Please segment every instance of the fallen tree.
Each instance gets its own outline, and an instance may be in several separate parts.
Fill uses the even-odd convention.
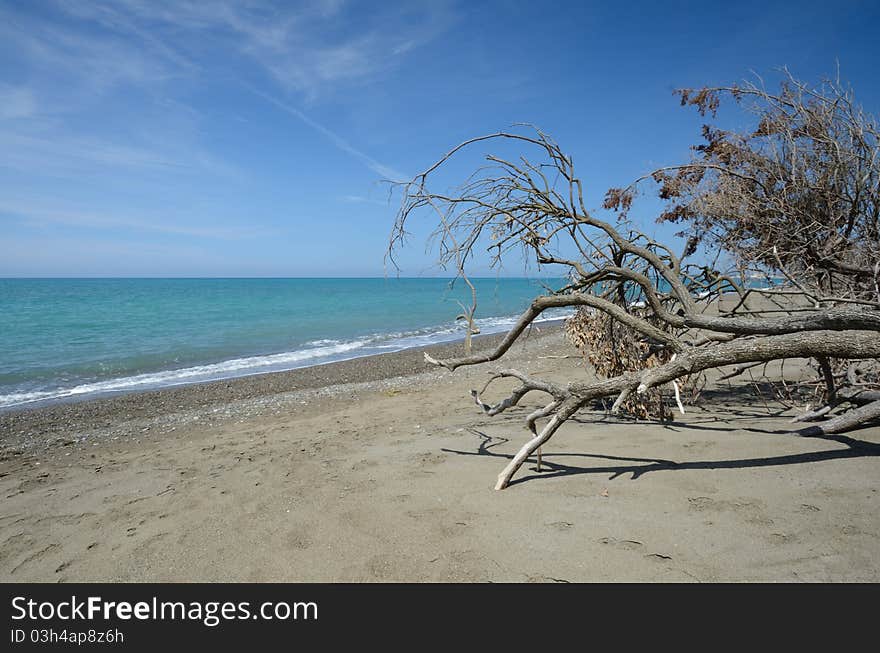
[[[880,418],[876,365],[880,355],[880,156],[876,126],[854,103],[850,92],[833,82],[814,90],[788,76],[776,95],[752,85],[680,91],[682,102],[712,116],[725,97],[744,104],[756,113],[756,128],[744,134],[706,126],[692,161],[654,171],[627,187],[609,190],[603,208],[614,216],[606,221],[586,209],[582,184],[571,159],[550,136],[535,128],[480,136],[459,144],[403,187],[403,201],[391,236],[390,255],[405,242],[408,223],[424,210],[435,216],[440,265],[452,266],[460,276],[477,250],[487,246],[494,266],[517,249],[539,265],[563,268],[568,282],[534,301],[493,351],[438,361],[425,354],[426,362],[450,370],[499,360],[546,309],[574,306],[588,335],[613,324],[609,337],[581,337],[578,344],[592,349],[605,378],[559,384],[531,377],[515,369],[498,369],[484,388],[471,394],[485,414],[496,415],[514,407],[531,391],[549,395],[548,403],[525,417],[531,436],[497,478],[496,489],[504,489],[522,464],[541,449],[565,421],[607,397],[611,413],[631,409],[657,388],[671,387],[681,411],[680,384],[704,371],[734,365],[733,376],[759,363],[797,358],[814,360],[821,384],[822,406],[795,419],[815,422],[796,433],[816,437],[850,430]],[[537,159],[493,157],[454,193],[433,192],[428,184],[447,162],[483,142],[516,143]],[[654,180],[667,207],[658,220],[682,223],[686,241],[681,254],[638,231],[630,219],[640,187]],[[511,395],[494,405],[482,399],[493,380],[514,378],[518,385]],[[717,298],[734,295],[733,307],[721,309]],[[722,270],[719,253],[726,254],[731,263]]]

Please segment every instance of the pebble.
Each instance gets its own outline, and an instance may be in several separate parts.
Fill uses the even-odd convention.
[[[232,420],[242,423],[255,416],[288,412],[298,406],[309,406],[319,400],[342,398],[348,403],[365,393],[395,389],[407,389],[422,382],[442,380],[449,384],[462,383],[446,371],[426,366],[423,357],[423,347],[295,370],[123,395],[107,398],[73,401],[42,406],[0,411],[0,433],[4,434],[3,448],[7,455],[33,454],[60,446],[78,446],[128,438],[155,429],[162,433],[171,433],[189,424],[205,425]],[[461,342],[431,346],[428,350],[436,358],[462,355]],[[503,336],[497,334],[480,337],[473,342],[477,351],[491,346]],[[542,325],[541,342],[550,337],[550,347],[560,342],[561,329],[551,330]],[[529,347],[537,345],[533,335],[526,342]],[[345,382],[355,378],[364,380],[354,383]]]

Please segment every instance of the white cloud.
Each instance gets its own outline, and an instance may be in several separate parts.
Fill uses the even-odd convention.
[[[155,147],[113,142],[102,138],[72,134],[57,124],[46,130],[37,125],[13,130],[0,128],[0,149],[4,154],[0,161],[0,169],[10,169],[28,174],[73,179],[118,172],[124,168],[146,173],[174,176],[204,174],[229,180],[242,180],[244,173],[235,166],[212,155],[194,144],[176,146],[157,143]]]
[[[365,153],[357,149],[336,133],[323,125],[315,121],[298,109],[287,104],[278,99],[251,88],[253,93],[263,98],[282,110],[294,116],[304,123],[330,140],[337,148],[359,160],[371,170],[386,179],[392,181],[400,182],[408,180],[410,176],[378,161]]]
[[[360,4],[335,0],[274,4],[256,1],[126,0],[101,1],[53,0],[61,14],[40,13],[40,18],[10,6],[0,6],[0,36],[14,60],[29,76],[28,86],[0,84],[0,120],[17,122],[0,124],[0,168],[72,179],[117,167],[172,173],[195,171],[240,180],[242,172],[201,148],[200,115],[178,100],[180,88],[196,88],[202,79],[242,79],[252,74],[254,65],[275,82],[276,91],[261,95],[385,179],[402,180],[408,176],[353,146],[348,140],[294,106],[294,102],[309,102],[373,80],[448,27],[454,17],[444,1],[422,5]],[[117,119],[108,129],[102,118]]]
[[[361,203],[372,204],[380,206],[387,207],[391,205],[390,197],[383,200],[357,195],[344,195],[340,197],[340,200],[349,203]]]
[[[184,276],[209,270],[225,271],[229,259],[201,243],[186,245],[171,243],[152,244],[141,241],[136,242],[106,238],[55,237],[42,235],[32,237],[13,237],[0,240],[0,276],[38,277],[65,276]]]
[[[31,89],[21,86],[13,86],[0,83],[0,120],[8,120],[32,117],[36,110],[36,103],[34,95]]]
[[[416,41],[412,40],[407,40],[393,48],[392,52],[395,56],[399,56],[408,52],[418,45]]]
[[[120,229],[144,232],[149,232],[233,241],[265,235],[263,231],[251,228],[229,227],[202,227],[159,220],[152,216],[141,216],[121,215],[117,213],[109,214],[85,210],[80,211],[35,205],[31,200],[26,203],[18,203],[7,201],[0,201],[0,216],[5,215],[32,228],[41,228],[53,225],[67,226],[82,229]]]
[[[26,62],[32,73],[51,81],[59,94],[63,92],[68,103],[76,95],[83,98],[99,94],[127,82],[140,86],[166,80],[175,75],[174,66],[170,66],[163,59],[132,45],[129,41],[112,32],[99,35],[82,33],[64,26],[21,16],[0,8],[0,38],[14,48],[15,56]]]
[[[184,61],[191,63],[199,48],[239,53],[262,68],[287,90],[300,92],[309,101],[331,91],[339,82],[363,82],[395,65],[397,58],[437,37],[454,20],[445,2],[418,5],[406,4],[402,7],[374,3],[359,7],[337,0],[274,4],[225,0],[208,3],[179,0],[117,0],[111,3],[63,2],[61,6],[71,15],[96,22],[115,31],[123,31],[135,37],[164,60],[165,64]]]

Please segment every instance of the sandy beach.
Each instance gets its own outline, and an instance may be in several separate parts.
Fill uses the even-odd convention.
[[[834,440],[801,438],[784,433],[792,414],[757,400],[743,383],[713,387],[707,399],[668,425],[605,418],[601,412],[583,413],[562,428],[545,449],[546,470],[539,474],[530,462],[507,491],[492,491],[496,475],[528,436],[522,417],[542,400],[530,394],[521,407],[494,418],[483,415],[470,399],[469,388],[481,386],[496,363],[450,372],[427,369],[420,349],[287,372],[0,414],[0,492],[0,580],[14,581],[276,581],[555,582],[880,581],[880,427],[865,429]],[[557,325],[533,329],[500,363],[556,380],[589,374]],[[437,357],[462,347],[453,343],[430,350]],[[491,396],[502,397],[501,383]],[[484,348],[495,338],[477,341]]]

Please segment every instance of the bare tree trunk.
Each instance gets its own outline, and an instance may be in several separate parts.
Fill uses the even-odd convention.
[[[544,429],[526,443],[498,477],[495,489],[504,489],[527,458],[549,440],[560,426],[581,407],[600,398],[644,391],[653,386],[670,382],[687,375],[707,369],[729,365],[772,360],[787,357],[809,358],[834,354],[846,357],[880,357],[880,337],[874,332],[854,332],[818,331],[804,334],[787,334],[756,339],[738,340],[707,349],[701,349],[679,356],[661,366],[591,383],[572,383],[560,392],[565,397]],[[493,407],[483,404],[486,413],[497,414],[516,404],[531,389],[541,389],[536,381],[509,369],[507,375],[524,379],[524,385],[515,391],[511,397]],[[825,425],[825,429],[851,429],[871,419],[880,402],[873,403],[845,415],[853,418],[845,420],[837,418]],[[481,405],[477,392],[473,391],[476,402]]]
[[[836,400],[836,387],[833,373],[828,356],[818,356],[817,360],[820,366],[823,379],[826,385],[826,391],[825,402],[828,404],[833,404]]]
[[[464,141],[401,187],[404,197],[389,241],[388,258],[406,240],[408,221],[421,211],[432,212],[439,223],[431,237],[439,252],[438,265],[454,267],[473,293],[470,310],[462,303],[462,319],[468,321],[464,356],[438,360],[425,353],[426,362],[451,370],[499,360],[546,309],[578,306],[580,313],[614,329],[589,328],[579,346],[590,345],[595,365],[600,381],[552,384],[509,369],[495,373],[482,391],[472,391],[475,402],[488,415],[496,415],[516,405],[531,390],[551,395],[554,400],[526,418],[531,436],[498,477],[496,489],[506,488],[522,464],[542,447],[580,407],[614,396],[612,412],[636,407],[655,417],[666,408],[655,389],[671,384],[680,411],[685,411],[679,382],[712,367],[738,366],[726,379],[764,363],[802,357],[818,360],[826,391],[825,406],[796,419],[820,419],[846,403],[859,407],[800,432],[806,434],[838,433],[875,420],[880,400],[880,231],[880,135],[846,90],[835,84],[815,91],[790,78],[777,97],[756,86],[682,91],[682,102],[713,114],[720,94],[757,100],[758,126],[739,133],[707,128],[691,163],[659,169],[626,187],[609,189],[602,208],[615,213],[610,220],[599,219],[588,210],[572,158],[539,128],[528,134],[501,132]],[[492,351],[475,353],[470,348],[477,297],[463,267],[485,248],[499,267],[506,252],[523,251],[540,266],[560,266],[566,270],[566,285],[536,298]],[[627,218],[641,180],[656,180],[668,208],[658,220],[686,223],[693,235],[680,257],[667,246],[636,230]],[[448,161],[473,145],[495,140],[518,144],[531,152],[509,160],[493,155],[455,191],[431,192],[428,181]],[[480,398],[495,378],[516,377],[521,384],[504,399],[491,405]],[[683,262],[707,242],[716,248],[697,263]],[[731,254],[738,267],[725,270],[715,268],[722,253]],[[835,375],[830,359],[850,363],[848,375]],[[733,292],[738,299],[733,307],[715,300]],[[767,276],[769,287],[754,287],[754,274]],[[536,420],[550,418],[538,432]]]
[[[521,448],[510,462],[498,476],[495,489],[500,490],[505,489],[509,484],[513,476],[530,456],[552,437],[559,427],[573,415],[581,405],[577,399],[569,399],[560,406],[556,413],[536,437],[531,439]]]
[[[808,437],[818,437],[845,432],[874,420],[880,419],[880,401],[874,401],[840,415],[824,423],[810,426],[797,432],[801,435]]]

